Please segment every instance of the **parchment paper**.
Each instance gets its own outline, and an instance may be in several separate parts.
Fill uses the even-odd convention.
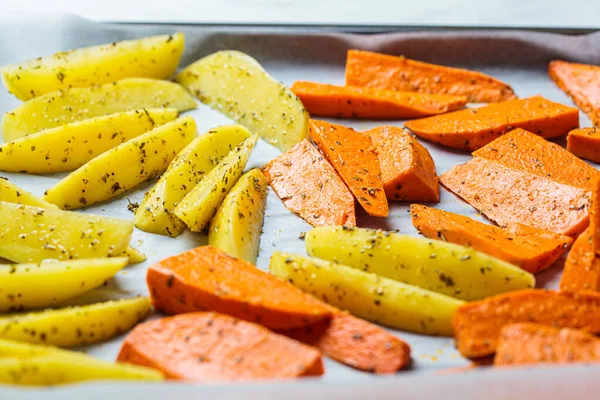
[[[346,49],[357,48],[407,56],[426,61],[479,69],[511,84],[520,97],[540,94],[551,100],[568,104],[572,102],[546,76],[547,62],[556,58],[600,64],[600,33],[584,36],[568,36],[526,31],[496,31],[408,32],[372,35],[360,35],[268,29],[212,28],[193,26],[164,26],[102,25],[71,17],[61,16],[18,20],[0,20],[0,64],[7,64],[78,47],[177,31],[185,31],[187,44],[181,67],[215,51],[229,48],[244,51],[258,59],[272,75],[289,85],[297,79],[343,84]],[[322,383],[322,396],[335,397],[334,383],[344,384],[343,399],[356,395],[372,383],[383,384],[379,398],[396,393],[394,388],[421,387],[425,382],[455,387],[462,380],[471,387],[483,376],[490,381],[496,379],[515,379],[526,372],[473,372],[456,380],[434,376],[435,371],[469,365],[454,348],[452,339],[431,337],[403,332],[393,332],[411,345],[413,360],[411,369],[391,377],[383,378],[357,371],[326,358],[326,374],[321,378],[282,385],[269,384],[232,386],[224,391],[197,386],[191,387],[177,393],[247,394],[262,399],[270,389],[297,391],[316,387],[309,396],[314,397]],[[149,257],[145,263],[127,268],[106,286],[68,302],[74,304],[146,294],[145,273],[148,266],[164,258],[206,243],[206,235],[186,232],[175,239],[146,233],[135,229],[132,244]],[[258,267],[267,270],[270,255],[276,250],[305,254],[304,242],[298,238],[311,227],[286,209],[271,190],[268,199]],[[391,203],[390,217],[386,219],[371,218],[357,206],[358,226],[387,229],[415,235],[408,212],[409,203]],[[81,211],[130,219],[134,216],[127,209],[128,201],[139,202],[154,182],[148,182],[114,200]],[[19,186],[40,195],[66,174],[43,176],[1,173]],[[430,151],[435,161],[438,174],[470,159],[470,155],[422,142]],[[195,117],[201,134],[212,127],[232,122],[202,104],[189,114]],[[442,188],[440,208],[483,220],[475,210]],[[81,349],[92,355],[107,360],[115,360],[123,336],[110,341]],[[246,168],[258,167],[279,154],[278,150],[260,141]],[[537,276],[538,287],[556,287],[563,261]],[[569,367],[561,375],[551,368],[555,376],[574,376],[575,371],[583,368],[590,377],[583,387],[600,389],[591,376],[600,374],[600,368]],[[106,383],[83,384],[77,393],[64,388],[52,389],[52,394],[71,393],[73,399],[90,387],[88,394],[103,393]],[[153,385],[113,383],[126,392],[143,390],[151,398],[160,398]],[[0,112],[5,113],[21,103],[4,90],[0,90]],[[387,122],[335,120],[361,130],[383,124],[400,125],[400,121]],[[18,393],[42,393],[30,390],[0,388],[0,398],[10,398]],[[536,371],[530,380],[516,382],[542,385],[544,375]],[[440,391],[447,398],[453,398],[453,393],[465,398],[465,393]],[[590,126],[590,120],[581,112],[581,126]],[[350,384],[356,385],[357,391],[348,390]],[[576,381],[565,378],[564,384]],[[556,395],[560,392],[555,390],[547,393]]]

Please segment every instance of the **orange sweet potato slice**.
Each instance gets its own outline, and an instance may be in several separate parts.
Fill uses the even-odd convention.
[[[598,163],[600,163],[600,128],[594,127],[596,128],[584,128],[572,130],[567,137],[567,150],[574,154],[575,156]]]

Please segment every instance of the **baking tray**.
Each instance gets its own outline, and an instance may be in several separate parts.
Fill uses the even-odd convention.
[[[346,50],[353,48],[403,55],[425,61],[481,70],[510,83],[521,98],[538,94],[566,105],[572,103],[546,76],[547,61],[558,59],[600,64],[600,34],[570,35],[524,30],[440,30],[420,32],[404,31],[391,33],[359,34],[264,27],[218,27],[154,25],[120,25],[98,24],[68,16],[0,20],[0,64],[12,63],[72,48],[182,30],[186,35],[186,48],[181,65],[185,66],[201,57],[218,50],[235,49],[251,54],[275,77],[287,84],[299,79],[343,84]],[[330,360],[325,360],[326,373],[323,377],[283,383],[272,382],[205,386],[170,383],[164,384],[95,382],[48,389],[0,387],[0,399],[17,398],[41,395],[45,398],[85,398],[126,397],[139,393],[150,399],[176,395],[182,398],[208,395],[224,397],[264,398],[285,396],[291,398],[385,398],[403,393],[411,398],[427,398],[434,393],[450,398],[505,398],[525,390],[547,398],[566,398],[585,398],[595,392],[600,395],[600,384],[594,376],[600,376],[600,366],[547,367],[534,369],[473,371],[465,374],[444,374],[448,369],[464,367],[470,364],[457,353],[451,338],[439,338],[401,332],[395,332],[412,346],[413,363],[410,369],[391,376],[382,377],[357,371]],[[70,305],[146,294],[145,273],[148,266],[163,258],[206,243],[206,236],[187,232],[175,239],[150,234],[136,230],[131,243],[148,255],[148,262],[127,268],[106,286],[73,300]],[[305,254],[304,243],[298,236],[308,230],[310,226],[284,208],[280,200],[270,190],[257,265],[264,270],[274,249]],[[373,219],[357,208],[358,226],[387,229],[415,235],[406,203],[392,203],[388,219]],[[132,215],[127,209],[128,201],[140,201],[153,183],[147,183],[109,202],[82,211],[131,219]],[[65,174],[44,176],[4,173],[2,175],[39,196]],[[434,158],[438,174],[470,159],[469,155],[424,142]],[[198,109],[188,113],[196,118],[200,132],[231,121],[201,104]],[[475,210],[442,188],[440,208],[483,220]],[[80,349],[100,358],[114,361],[123,336],[111,341]],[[279,154],[277,150],[260,141],[246,169],[260,166]],[[553,267],[537,276],[539,287],[556,288],[563,262],[559,261]],[[361,130],[384,124],[400,125],[399,121],[371,121],[335,120]],[[21,102],[0,89],[0,112],[9,111]],[[581,113],[581,126],[591,126],[588,117]]]

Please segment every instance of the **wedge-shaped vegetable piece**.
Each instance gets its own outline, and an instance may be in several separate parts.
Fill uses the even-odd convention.
[[[137,264],[143,262],[147,260],[147,256],[143,253],[136,249],[130,246],[120,255],[120,256],[128,258],[129,264]]]
[[[384,231],[361,228],[320,227],[311,230],[306,235],[306,247],[308,255],[341,264],[429,290],[466,300],[472,300],[510,291],[534,287],[535,281],[533,276],[517,267],[473,249],[442,241],[421,238]]]
[[[138,326],[127,336],[117,360],[159,369],[170,379],[203,383],[261,379],[278,379],[320,375],[324,373],[320,352],[316,349],[270,331],[261,325],[241,320],[227,315],[210,312],[195,312],[151,321]]]
[[[5,178],[0,178],[0,201],[4,202],[20,204],[48,209],[59,209],[56,205],[49,203],[27,191],[24,190],[19,187]]]
[[[410,209],[413,224],[420,233],[429,238],[442,240],[470,247],[498,258],[521,268],[531,273],[536,273],[549,267],[555,262],[566,252],[573,240],[569,236],[560,235],[519,224],[511,224],[506,228],[502,228],[483,223],[464,216],[420,205],[414,204]]]
[[[596,251],[594,251],[592,229],[589,227],[576,239],[567,257],[560,283],[560,290],[591,290],[600,291],[600,258],[596,255]]]
[[[64,209],[74,209],[95,204],[116,196],[130,189],[147,180],[161,175],[167,168],[172,159],[188,144],[192,141],[196,134],[196,125],[192,117],[186,116],[158,127],[142,135],[123,143],[91,160],[46,191],[43,199]]]
[[[51,56],[42,57],[19,64],[7,66],[1,69],[3,83],[11,93],[21,100],[27,100],[56,90],[77,87],[85,87],[107,83],[130,77],[166,79],[172,76],[175,72],[184,49],[184,36],[181,32],[171,35],[163,35],[82,48],[69,51],[56,53]]]
[[[0,339],[0,382],[8,384],[29,385],[53,385],[92,380],[140,380],[159,381],[164,379],[162,373],[154,369],[122,363],[112,363],[90,357],[83,353],[62,350],[49,346],[42,346],[7,340]]]
[[[19,263],[41,262],[46,259],[53,259],[64,260],[86,258],[97,258],[120,255],[126,250],[133,230],[133,224],[129,221],[114,218],[20,205],[0,201],[0,257]]]
[[[572,130],[567,137],[567,150],[580,158],[592,161],[596,163],[600,163],[600,128],[595,127],[593,128],[584,128]]]
[[[343,265],[308,257],[279,252],[274,252],[269,267],[271,273],[280,278],[288,281],[318,298],[355,315],[393,328],[433,335],[443,335],[447,336],[452,334],[452,318],[457,308],[464,303],[460,300],[414,286],[402,283]]]
[[[454,96],[434,94],[425,94],[363,87],[339,86],[302,81],[296,81],[291,88],[300,99],[311,116],[346,118],[389,119],[402,119],[417,118],[434,115],[463,108],[467,102],[467,98],[463,96]]]
[[[285,153],[272,160],[262,168],[262,171],[277,195],[282,201],[287,209],[297,214],[312,226],[327,226],[331,225],[356,226],[356,221],[354,203],[354,199],[348,188],[337,174],[333,168],[308,141],[303,141]]]
[[[176,237],[186,225],[173,212],[178,203],[194,188],[196,184],[239,144],[250,137],[251,133],[240,125],[230,125],[215,128],[210,130],[205,134],[195,139],[176,156],[158,182],[145,196],[136,213],[134,221],[137,228],[149,232]]]
[[[600,339],[593,335],[583,331],[569,328],[557,329],[549,326],[527,323],[505,325],[501,331],[496,354],[493,365],[516,365],[550,363],[569,363],[600,362]]]
[[[252,322],[258,322],[271,329],[286,329],[304,326],[324,319],[330,316],[331,310],[320,302],[291,285],[278,279],[243,260],[234,258],[211,246],[201,246],[176,256],[165,259],[149,268],[147,274],[147,282],[155,308],[170,314],[209,310],[223,313]]]
[[[102,285],[106,281],[127,265],[127,258],[113,258],[85,259],[50,263],[5,265],[0,266],[0,276],[2,283],[0,290],[0,312],[46,307],[67,299],[71,298]],[[52,285],[47,284],[52,281]]]
[[[196,101],[179,85],[173,82],[141,78],[129,78],[113,83],[83,88],[73,88],[46,94],[26,102],[4,115],[1,125],[2,134],[5,142],[14,140],[20,137],[47,129],[58,127],[69,123],[106,115],[132,110],[166,107],[176,109],[180,112],[196,108]]]
[[[42,343],[66,348],[104,341],[129,330],[148,315],[151,309],[150,299],[143,297],[106,302],[83,306],[73,307],[22,314],[16,314],[0,317],[0,338],[32,343]]]
[[[311,120],[309,130],[310,136],[339,174],[358,201],[368,214],[380,217],[386,217],[389,213],[388,203],[384,192],[380,166],[377,156],[373,150],[373,143],[369,137],[344,126],[332,124],[323,121]]]
[[[468,303],[459,308],[453,320],[454,335],[460,353],[465,357],[476,358],[490,355],[495,352],[501,329],[506,325],[511,323],[530,322],[553,326],[557,328],[565,328],[584,329],[593,333],[600,333],[600,293],[590,292],[577,292],[542,290],[526,290],[499,295],[480,301]]]
[[[587,190],[559,183],[544,177],[506,167],[496,162],[476,157],[470,161],[457,166],[440,176],[440,181],[446,188],[462,198],[493,221],[502,226],[512,223],[519,223],[565,235],[574,236],[584,230],[588,222],[587,207],[589,199]]]
[[[477,150],[515,128],[521,128],[536,133],[545,138],[551,138],[565,135],[571,130],[579,127],[578,113],[577,109],[549,101],[540,96],[513,100],[488,105],[480,108],[462,110],[436,116],[406,122],[405,126],[418,136],[426,140],[449,147],[467,151]]]
[[[176,80],[202,101],[260,136],[264,140],[282,151],[286,151],[306,138],[308,133],[308,115],[301,102],[292,91],[269,75],[254,58],[237,51],[220,51],[205,57],[192,64],[179,73]]]
[[[134,110],[72,123],[25,136],[0,146],[0,170],[14,172],[24,172],[37,174],[52,173],[70,171],[78,168],[95,157],[105,152],[158,126],[177,118],[177,109],[165,109]]]
[[[385,193],[389,201],[406,201],[439,202],[440,198],[438,181],[434,162],[428,150],[418,142],[414,136],[407,131],[393,126],[382,126],[363,133],[371,138],[379,161]]]
[[[600,66],[574,63],[558,60],[550,62],[548,72],[551,79],[565,92],[571,97],[577,106],[581,108],[590,118],[595,125],[600,125],[600,91],[597,84],[600,80]]]
[[[231,191],[225,198],[212,221],[209,230],[208,244],[218,248],[230,256],[242,259],[251,263],[256,263],[259,247],[259,242],[263,224],[268,188],[268,182],[259,169],[253,169],[241,177]]]
[[[470,102],[496,102],[512,99],[516,97],[511,87],[505,83],[480,72],[426,63],[400,57],[357,50],[349,50],[346,65],[346,84],[352,86],[370,87],[404,91],[413,91],[425,93],[444,94],[467,96]]]

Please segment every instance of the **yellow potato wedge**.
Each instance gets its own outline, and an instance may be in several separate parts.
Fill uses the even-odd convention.
[[[151,309],[150,299],[143,297],[137,298],[106,302],[88,305],[20,314],[12,314],[0,318],[0,338],[38,344],[47,344],[66,348],[104,341],[129,330],[148,315]]]
[[[137,210],[134,221],[137,228],[147,232],[176,237],[186,225],[182,222],[173,212],[178,203],[193,189],[195,185],[238,145],[252,135],[246,128],[239,125],[230,125],[215,128],[210,130],[205,134],[195,139],[175,157],[156,185],[147,193]]]
[[[37,97],[26,102],[4,115],[1,124],[2,134],[5,142],[11,141],[23,136],[44,130],[87,119],[102,116],[133,110],[156,108],[175,108],[180,112],[196,108],[198,103],[181,86],[173,82],[143,78],[127,78],[114,83],[82,88],[74,88],[50,93]]]
[[[107,83],[130,77],[140,77],[160,79],[167,79],[175,73],[184,49],[184,36],[181,32],[171,35],[164,35],[81,48],[57,53],[18,64],[6,66],[1,69],[2,80],[7,89],[20,100],[26,100],[61,89],[85,87]]]
[[[40,174],[71,171],[80,167],[95,157],[117,146],[146,132],[177,118],[178,113],[175,108],[138,110],[129,111],[72,123],[25,136],[4,144],[0,146],[0,171],[21,172]]]
[[[242,174],[245,166],[258,139],[257,135],[253,135],[233,150],[213,169],[182,199],[174,210],[174,214],[178,217],[187,225],[189,229],[195,232],[201,232],[208,224],[217,211],[217,209]]]
[[[163,373],[153,369],[124,363],[112,363],[90,357],[83,353],[64,350],[49,346],[34,345],[15,341],[0,339],[0,383],[27,385],[56,385],[91,380],[139,380],[160,381],[164,379]]]
[[[133,229],[133,222],[120,219],[73,212],[68,212],[56,209],[47,209],[4,202],[0,203],[0,257],[19,263],[35,263],[48,259],[63,260],[87,258],[99,258],[119,255],[127,249]]]
[[[255,59],[239,51],[220,51],[201,59],[187,67],[177,75],[176,80],[203,102],[256,133],[264,140],[282,151],[286,151],[308,137],[308,115],[301,102],[292,91],[269,75]]]
[[[447,242],[370,229],[341,227],[317,227],[306,234],[306,252],[311,256],[345,265],[392,279],[465,300],[475,300],[510,291],[535,287],[535,276],[515,266],[474,249]]]
[[[0,265],[0,312],[15,311],[52,306],[57,303],[74,297],[100,286],[128,264],[128,259],[123,257],[119,258],[86,259],[28,264]]]
[[[129,246],[120,256],[123,257],[127,257],[128,259],[128,263],[131,264],[137,264],[143,262],[147,260],[147,256],[143,253],[133,247]]]
[[[350,267],[314,258],[279,252],[275,252],[272,256],[269,268],[271,273],[280,278],[288,281],[303,290],[328,303],[362,318],[394,328],[423,334],[452,336],[452,318],[458,307],[464,303],[463,301],[438,293],[402,283]]]
[[[59,209],[56,205],[49,203],[42,199],[22,189],[5,178],[0,178],[0,201],[38,207],[46,209]]]
[[[242,259],[254,264],[258,255],[260,235],[262,231],[263,222],[269,183],[260,170],[253,169],[242,176],[225,198],[211,222],[209,230],[208,241],[209,245],[215,246],[231,256]]]
[[[171,161],[196,135],[196,125],[192,117],[186,116],[160,126],[129,141],[125,142],[93,159],[60,181],[53,187],[47,190],[43,199],[64,209],[74,209],[95,204],[119,195],[145,181],[160,175],[165,171]]]

